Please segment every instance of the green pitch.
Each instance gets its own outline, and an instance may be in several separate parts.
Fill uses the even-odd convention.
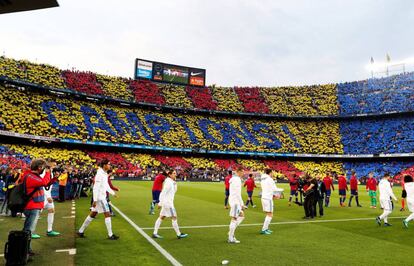
[[[229,219],[228,210],[223,209],[224,189],[223,183],[189,183],[179,182],[175,202],[181,231],[190,235],[187,239],[177,240],[173,229],[162,229],[158,232],[164,239],[154,240],[183,265],[219,265],[224,260],[230,260],[229,265],[292,265],[296,264],[333,265],[361,265],[365,264],[402,265],[412,264],[412,255],[414,251],[414,224],[408,229],[403,229],[400,218],[389,219],[393,226],[387,228],[376,225],[374,218],[382,213],[381,209],[370,209],[367,194],[361,185],[360,190],[360,202],[364,208],[351,207],[339,207],[338,192],[334,191],[330,207],[325,210],[325,216],[308,222],[301,219],[304,215],[303,208],[295,205],[288,207],[287,198],[275,201],[275,216],[270,227],[275,232],[271,235],[259,235],[261,225],[248,224],[262,224],[264,219],[259,198],[253,197],[257,208],[245,210],[246,218],[242,225],[236,229],[236,237],[242,242],[237,245],[226,243]],[[118,214],[113,220],[113,231],[121,237],[119,241],[105,241],[106,231],[102,216],[93,222],[85,233],[88,239],[76,239],[77,254],[75,262],[79,265],[105,264],[110,265],[169,265],[168,261],[129,224]],[[148,214],[148,209],[151,198],[151,182],[115,182],[121,189],[119,198],[113,200],[113,204],[149,235],[157,216]],[[82,200],[77,210],[76,226],[79,227],[87,214],[87,200]],[[408,212],[399,212],[400,203],[398,203],[391,217],[407,216]],[[160,227],[171,227],[171,221],[166,219]],[[216,225],[218,227],[196,228],[185,228],[185,226],[209,226]],[[373,218],[369,220],[335,221],[330,220],[353,219]],[[395,188],[394,193],[399,197],[401,188]],[[278,185],[284,188],[288,197],[288,185]]]
[[[175,202],[181,231],[190,234],[189,238],[178,240],[175,236],[173,229],[161,229],[158,233],[165,238],[155,241],[179,262],[184,265],[220,265],[223,260],[228,260],[230,265],[369,265],[411,265],[414,248],[414,222],[407,230],[402,227],[401,218],[390,219],[391,227],[378,227],[373,219],[381,213],[381,209],[370,209],[368,196],[361,185],[360,190],[360,202],[363,208],[351,207],[339,207],[337,191],[332,192],[331,207],[325,209],[325,217],[307,221],[301,219],[304,215],[303,208],[296,205],[288,206],[288,186],[284,184],[278,186],[285,188],[286,199],[275,200],[275,216],[269,229],[275,232],[271,235],[259,235],[261,225],[264,219],[259,198],[253,197],[257,208],[245,210],[246,218],[236,232],[236,237],[242,242],[237,245],[226,243],[229,219],[228,210],[223,209],[224,189],[223,183],[189,183],[179,182]],[[42,215],[37,231],[43,238],[33,241],[33,248],[37,254],[29,265],[171,265],[168,260],[118,213],[112,220],[113,232],[121,236],[118,241],[105,240],[107,236],[103,216],[98,215],[85,232],[86,239],[75,238],[75,228],[79,228],[89,211],[89,199],[84,198],[76,202],[76,219],[66,218],[71,216],[71,203],[56,204],[55,230],[63,233],[61,237],[51,238],[45,237],[46,221],[46,214]],[[118,181],[114,184],[120,187],[119,198],[113,198],[113,204],[118,208],[148,235],[152,235],[152,228],[158,215],[148,215],[149,206],[151,199],[151,182],[138,182]],[[23,220],[16,218],[0,217],[0,244],[2,249],[7,238],[8,231],[22,228]],[[399,212],[400,202],[390,217],[406,217],[408,212]],[[76,256],[65,253],[57,253],[56,249],[69,249],[76,248]],[[171,221],[166,219],[161,227],[171,227]],[[398,198],[402,192],[398,186],[394,191]],[[184,228],[187,226],[208,226],[204,228]],[[243,199],[247,195],[243,190]],[[255,190],[256,196],[260,190]]]

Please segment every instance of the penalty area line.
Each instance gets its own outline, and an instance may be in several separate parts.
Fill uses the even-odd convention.
[[[317,220],[295,221],[277,222],[269,223],[272,225],[299,224],[322,223],[346,222],[351,221],[366,221],[370,220],[374,221],[376,217],[371,217],[369,218],[356,218],[346,219],[324,220]],[[230,225],[226,224],[224,225],[210,225],[188,226],[180,226],[180,228],[185,229],[192,229],[213,228],[218,228],[227,227]],[[262,223],[254,223],[250,224],[241,224],[238,226],[242,227],[257,226],[261,226],[264,224]],[[153,227],[145,227],[141,229],[144,230],[153,230]],[[404,218],[406,217],[388,217],[388,219],[397,219]],[[172,229],[172,227],[161,227],[158,229]]]
[[[163,248],[153,239],[146,233],[136,224],[111,202],[111,205],[115,210],[117,212],[138,232],[139,233],[152,245],[169,261],[170,261],[172,265],[177,266],[182,266],[182,264],[175,259],[172,255]]]

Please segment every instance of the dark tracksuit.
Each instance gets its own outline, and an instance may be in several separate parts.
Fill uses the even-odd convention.
[[[324,197],[326,193],[326,188],[324,183],[322,180],[318,180],[320,181],[317,181],[317,190],[315,191],[314,198],[314,205],[313,209],[315,218],[317,215],[316,206],[318,203],[319,207],[319,215],[322,216],[324,215],[323,208],[324,201]]]
[[[305,195],[304,205],[305,215],[306,218],[314,218],[315,209],[314,211],[315,203],[314,205],[315,200],[315,196],[317,189],[317,181],[316,179],[312,179],[310,182],[310,186],[312,184],[314,185],[312,189],[307,191],[304,193]]]

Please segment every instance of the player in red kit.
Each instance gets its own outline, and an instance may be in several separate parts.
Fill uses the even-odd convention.
[[[358,207],[363,207],[359,204],[358,193],[358,179],[357,179],[355,171],[352,171],[352,175],[350,181],[351,196],[350,197],[348,207],[351,207],[351,203],[354,196]]]
[[[341,175],[337,177],[338,183],[338,188],[339,192],[340,202],[341,207],[343,207],[345,206],[346,196],[346,192],[348,189],[347,182],[346,178],[342,175]]]
[[[252,197],[254,189],[254,188],[258,187],[256,185],[252,174],[249,174],[249,178],[245,181],[244,186],[245,187],[247,188],[248,199],[247,200],[245,206],[248,207],[249,201],[253,208],[257,207],[254,204],[252,200]]]
[[[225,195],[224,208],[226,209],[230,208],[228,206],[229,190],[230,183],[229,182],[232,176],[232,171],[230,171],[232,170],[228,171],[228,175],[225,178],[225,183],[224,181],[225,187]]]
[[[155,178],[152,189],[152,197],[153,199],[151,203],[150,208],[149,214],[154,215],[155,213],[154,209],[155,209],[156,204],[160,203],[159,202],[159,197],[162,190],[164,180],[166,179],[166,174],[163,170],[162,172],[158,174]]]
[[[298,205],[298,177],[295,175],[293,175],[293,176],[289,178],[290,191],[289,202],[289,206],[291,206],[291,202],[294,195],[295,197],[295,201]]]
[[[325,184],[326,192],[325,203],[325,207],[328,207],[330,202],[331,189],[332,187],[332,191],[334,191],[334,187],[333,184],[332,179],[329,174],[328,172],[327,175],[324,177],[323,182]]]

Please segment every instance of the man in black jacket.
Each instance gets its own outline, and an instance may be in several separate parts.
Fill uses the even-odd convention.
[[[313,210],[314,212],[314,216],[316,217],[317,215],[316,206],[318,203],[319,207],[319,214],[321,218],[324,214],[323,207],[323,203],[326,192],[326,188],[324,183],[320,175],[318,175],[317,178],[317,185],[316,190],[314,195],[315,197],[313,204],[314,204]]]

